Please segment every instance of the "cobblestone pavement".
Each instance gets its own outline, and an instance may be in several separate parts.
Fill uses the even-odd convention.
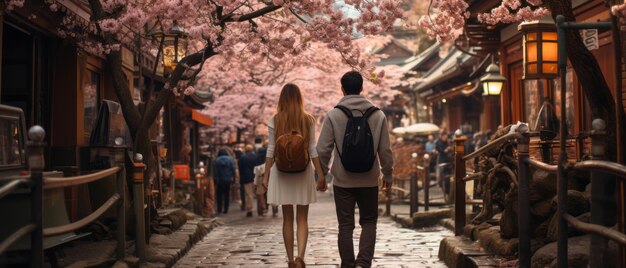
[[[275,218],[270,216],[246,218],[244,213],[234,204],[227,215],[218,219],[225,224],[216,228],[190,250],[174,267],[286,267],[286,255],[282,237],[282,212]],[[449,231],[442,228],[429,229],[416,231],[402,228],[387,217],[379,217],[375,258],[373,262],[373,267],[447,267],[437,258],[439,243],[443,237],[453,235]],[[318,202],[310,206],[309,217],[309,239],[305,259],[308,267],[337,267],[340,262],[336,241],[338,232],[334,205],[332,197],[329,193],[318,193]],[[360,234],[357,217],[357,226],[355,230],[355,240]],[[355,252],[358,243],[355,241]]]

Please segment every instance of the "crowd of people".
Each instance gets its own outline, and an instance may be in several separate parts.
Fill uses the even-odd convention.
[[[430,155],[430,170],[435,171],[437,182],[444,191],[444,194],[449,194],[450,184],[450,180],[446,179],[450,177],[453,171],[454,151],[453,147],[454,143],[450,139],[450,135],[445,129],[441,129],[438,135],[428,135],[427,139],[424,144],[424,151]],[[472,153],[488,143],[493,131],[489,130],[484,132],[471,133],[470,131],[458,129],[453,133],[452,138],[465,137],[466,141],[464,142],[465,154]]]
[[[210,163],[204,164],[211,166],[208,176],[214,186],[205,190],[205,216],[212,216],[228,213],[231,200],[238,202],[240,209],[246,212],[246,217],[253,217],[255,208],[258,216],[265,216],[271,207],[272,216],[277,216],[279,207],[267,205],[267,193],[263,189],[262,185],[263,175],[265,172],[265,161],[268,143],[267,141],[263,143],[254,145],[250,144],[245,145],[241,144],[234,146],[224,146],[218,149],[215,157],[207,157],[202,160]]]

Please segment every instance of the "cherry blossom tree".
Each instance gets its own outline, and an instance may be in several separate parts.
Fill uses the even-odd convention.
[[[278,96],[283,85],[287,83],[294,83],[300,87],[304,96],[306,109],[321,123],[326,112],[333,108],[342,95],[339,82],[341,75],[352,68],[340,54],[321,43],[312,43],[310,49],[295,57],[289,57],[283,58],[280,67],[265,61],[246,60],[228,61],[221,57],[215,57],[207,62],[207,66],[215,65],[219,68],[208,68],[199,75],[198,83],[209,88],[214,88],[214,101],[208,104],[205,112],[213,118],[217,128],[246,128],[255,130],[257,126],[265,124],[274,112],[277,104]],[[365,94],[373,99],[381,101],[376,105],[383,106],[398,92],[392,89],[400,83],[401,73],[391,68],[386,68],[373,73],[375,67],[371,64],[379,60],[379,56],[370,54],[373,47],[380,46],[389,41],[389,37],[378,37],[355,41],[355,47],[359,48],[361,69],[365,70],[364,74],[366,79]]]
[[[347,64],[365,73],[365,64],[353,44],[354,37],[376,35],[390,28],[396,20],[402,17],[404,12],[400,7],[401,0],[209,0],[87,0],[90,10],[90,23],[86,24],[71,16],[64,18],[59,26],[59,35],[75,40],[83,50],[93,54],[104,56],[111,72],[115,91],[131,134],[134,138],[134,151],[145,155],[149,169],[153,166],[154,156],[151,150],[147,131],[157,117],[161,108],[173,97],[194,92],[197,73],[216,66],[204,66],[205,61],[218,55],[226,62],[244,59],[269,62],[269,66],[281,66],[284,58],[295,57],[310,49],[312,43],[318,43],[339,53]],[[135,105],[125,76],[122,70],[121,47],[130,48],[139,58],[146,54],[160,58],[162,39],[154,38],[153,32],[168,32],[174,27],[181,27],[188,32],[187,56],[181,58],[167,79],[163,90],[158,92],[141,107]],[[24,0],[1,0],[0,12],[9,12],[24,5]],[[44,0],[52,12],[58,12],[59,0]],[[149,97],[153,92],[153,85],[148,85]],[[227,84],[214,88],[228,88]]]
[[[605,118],[608,123],[608,132],[615,140],[616,118],[616,105],[608,85],[595,58],[584,44],[578,31],[567,31],[566,35],[568,46],[568,58],[574,70],[579,74],[578,78],[584,90],[585,96],[589,101],[594,118]],[[563,15],[567,21],[576,21],[571,0],[502,0],[499,5],[484,14],[474,14],[480,22],[492,25],[513,23],[523,21],[531,21],[549,15],[555,19],[557,15]],[[440,42],[451,42],[461,33],[467,19],[472,15],[467,10],[469,6],[464,0],[431,0],[430,14],[421,18],[419,24],[427,29],[428,33]],[[612,7],[612,13],[623,18],[626,14],[626,5],[617,3],[613,0],[605,0],[607,7]],[[621,44],[619,30],[613,30],[614,44]],[[617,152],[616,148],[610,147],[608,154],[611,159],[615,159]],[[620,29],[614,16],[612,20],[615,29]],[[625,119],[624,112],[618,114]],[[626,127],[622,124],[621,128],[625,131]],[[622,148],[622,152],[626,152],[626,148]]]

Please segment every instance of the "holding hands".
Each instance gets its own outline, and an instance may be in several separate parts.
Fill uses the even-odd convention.
[[[325,192],[327,189],[327,185],[326,180],[324,174],[321,174],[321,172],[318,172],[318,177],[316,190],[318,191]]]

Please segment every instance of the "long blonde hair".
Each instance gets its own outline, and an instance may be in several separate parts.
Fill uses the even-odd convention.
[[[274,116],[275,132],[275,137],[277,138],[284,134],[296,130],[304,137],[305,141],[310,142],[310,132],[311,126],[314,120],[312,116],[305,112],[303,100],[301,92],[298,86],[290,83],[283,87],[279,98],[276,115]]]

